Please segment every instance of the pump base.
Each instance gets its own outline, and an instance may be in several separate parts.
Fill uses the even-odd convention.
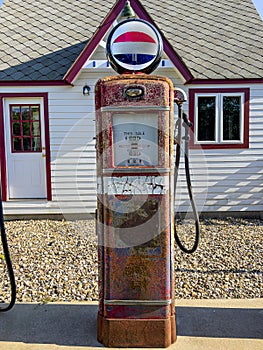
[[[176,341],[176,328],[175,315],[167,319],[111,319],[98,315],[98,341],[102,343],[104,346],[111,347],[151,347],[155,348],[162,347],[167,347]]]

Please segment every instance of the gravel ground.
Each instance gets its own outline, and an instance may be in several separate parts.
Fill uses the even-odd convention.
[[[6,222],[6,227],[11,255],[15,272],[17,287],[17,301],[24,302],[38,302],[43,303],[57,301],[77,301],[98,300],[98,290],[97,247],[94,220],[67,222],[69,221],[39,220],[31,220],[27,221],[12,221]],[[201,229],[202,233],[199,248],[193,255],[182,253],[176,246],[175,251],[175,286],[177,298],[193,299],[210,298],[263,298],[263,247],[262,243],[263,231],[263,221],[252,219],[235,219],[229,218],[224,220],[218,219],[208,219],[201,221]],[[0,248],[0,302],[8,301],[10,296],[8,278],[2,252]],[[187,225],[178,224],[178,232],[184,237],[190,229]]]

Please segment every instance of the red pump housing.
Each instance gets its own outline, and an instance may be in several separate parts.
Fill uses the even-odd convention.
[[[174,202],[173,197],[174,157],[173,153],[174,145],[173,139],[174,127],[173,85],[170,79],[161,76],[138,74],[124,74],[99,80],[96,86],[97,173],[98,183],[97,228],[99,243],[99,291],[98,340],[106,346],[115,347],[167,347],[176,340],[174,292],[173,253]]]

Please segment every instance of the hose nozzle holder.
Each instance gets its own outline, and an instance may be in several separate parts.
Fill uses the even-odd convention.
[[[187,101],[187,96],[185,92],[184,90],[183,92],[183,90],[179,88],[175,88],[174,91],[174,102],[178,105],[180,105]]]

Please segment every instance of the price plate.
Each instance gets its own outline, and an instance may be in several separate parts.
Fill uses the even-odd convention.
[[[113,152],[114,166],[158,166],[158,117],[157,113],[147,114],[134,114],[115,114],[113,117]]]

